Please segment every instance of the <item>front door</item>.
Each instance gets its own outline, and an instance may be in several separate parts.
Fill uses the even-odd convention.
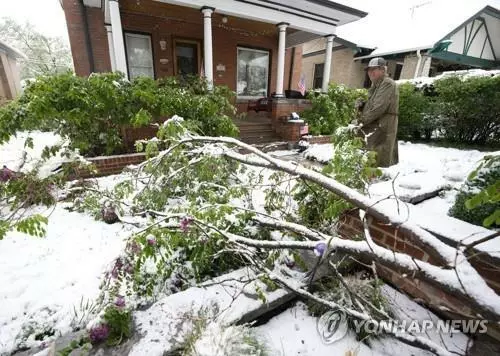
[[[185,77],[191,75],[199,75],[201,63],[200,56],[200,42],[196,41],[180,40],[175,40],[175,72],[177,76]]]

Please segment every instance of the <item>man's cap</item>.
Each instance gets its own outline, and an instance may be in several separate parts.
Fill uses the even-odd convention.
[[[367,69],[370,68],[383,67],[387,65],[387,63],[385,59],[381,57],[376,57],[371,59],[367,67]]]

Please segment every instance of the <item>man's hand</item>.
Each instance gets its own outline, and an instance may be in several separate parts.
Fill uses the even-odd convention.
[[[357,99],[355,103],[355,107],[358,111],[362,111],[363,110],[365,105],[366,105],[366,101],[360,98],[358,99]]]

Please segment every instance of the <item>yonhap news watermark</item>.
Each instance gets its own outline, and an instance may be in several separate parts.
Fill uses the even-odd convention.
[[[443,320],[439,319],[417,320],[384,320],[380,321],[372,320],[362,320],[352,319],[348,322],[346,314],[340,310],[331,310],[322,315],[318,320],[317,325],[318,332],[325,343],[332,343],[341,339],[347,334],[349,327],[358,334],[362,333],[366,334],[399,333],[424,334],[430,331],[434,331],[438,333],[458,333],[483,334],[487,332],[488,320]]]

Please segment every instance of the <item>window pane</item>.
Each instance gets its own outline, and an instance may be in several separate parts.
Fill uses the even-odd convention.
[[[179,41],[176,45],[177,74],[182,76],[187,75],[191,75],[198,74],[198,45],[189,43],[180,43]]]
[[[314,71],[314,80],[313,85],[314,89],[317,89],[322,87],[323,75],[324,67],[324,63],[318,63],[320,64],[315,64]]]
[[[154,77],[153,58],[150,37],[144,35],[126,34],[127,58],[128,62],[130,79],[140,76],[145,76]]]
[[[268,93],[269,58],[269,53],[267,52],[248,49],[238,48],[238,62],[237,85],[237,92],[238,96],[262,97],[266,97]]]

